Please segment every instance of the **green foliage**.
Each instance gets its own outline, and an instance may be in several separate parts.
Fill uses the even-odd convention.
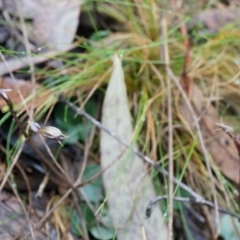
[[[76,210],[75,210],[68,214],[70,218],[71,215],[71,217],[70,228],[72,233],[77,236],[83,236],[83,234],[81,228],[81,224],[80,219]]]
[[[90,135],[92,129],[92,125],[89,121],[85,121],[81,116],[77,116],[75,112],[67,107],[62,103],[59,103],[55,108],[53,112],[53,115],[55,118],[56,123],[57,127],[63,131],[69,137],[64,140],[64,143],[71,144],[78,143],[76,142],[80,141],[84,142],[86,138]],[[95,103],[92,101],[88,101],[85,106],[85,111],[89,114],[95,117],[97,108]]]
[[[97,178],[97,179],[86,185],[82,188],[83,191],[87,197],[90,202],[99,204],[98,203],[105,198],[104,197],[102,178],[100,177]],[[85,170],[83,176],[83,180],[87,180],[88,179],[99,172],[100,172],[101,168],[100,165],[96,164],[91,164],[93,165],[88,165]]]
[[[224,215],[221,219],[221,231],[220,233],[221,235],[224,239],[239,240],[240,236],[240,224],[236,218],[233,218],[228,215]]]
[[[90,233],[97,239],[104,240],[112,239],[114,237],[115,233],[110,227],[111,225],[111,221],[108,210],[107,209],[103,209],[101,213],[101,218],[102,222],[100,223],[97,222],[95,217],[93,213],[89,207],[84,203],[82,203],[81,206],[82,213],[82,217],[86,223],[87,228]],[[71,213],[71,230],[74,235],[79,236],[83,236],[81,229],[81,220],[79,216],[75,210]]]
[[[86,203],[81,203],[80,205],[82,213],[82,217],[86,223],[88,228],[88,229],[95,225],[95,217],[91,210],[87,205]],[[76,210],[73,210],[71,214],[71,231],[77,236],[82,236],[81,224],[81,220],[79,215],[78,214]]]
[[[112,229],[106,227],[101,224],[97,224],[99,225],[94,225],[90,230],[91,234],[96,238],[98,239],[105,240],[112,239],[114,237],[115,233]],[[102,214],[101,213],[102,220],[106,225],[111,226],[111,221],[108,210],[107,209],[103,209]]]
[[[81,203],[80,206],[82,213],[82,217],[86,223],[87,228],[90,233],[97,239],[105,240],[112,239],[115,235],[114,231],[110,228],[111,224],[111,221],[108,210],[109,209],[103,208],[100,215],[101,219],[101,223],[97,222],[93,212],[86,203]],[[89,202],[91,202],[97,209],[100,203],[104,199],[104,195],[102,182],[102,178],[98,176],[98,178],[83,187],[82,189]],[[82,236],[81,225],[81,218],[75,210],[70,214],[71,218],[71,231],[77,236]],[[87,166],[84,172],[83,177],[83,181],[88,179],[98,173],[101,169],[100,165],[96,164],[92,164]]]
[[[100,40],[108,36],[110,33],[108,30],[100,30],[98,31],[93,33],[90,38],[91,40],[96,41]]]
[[[7,113],[9,110],[9,106],[6,106],[1,109],[2,111],[2,113]]]

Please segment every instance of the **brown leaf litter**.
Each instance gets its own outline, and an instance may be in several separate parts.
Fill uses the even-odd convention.
[[[239,159],[237,150],[233,142],[230,137],[223,132],[215,130],[217,129],[216,123],[220,122],[220,119],[216,110],[212,105],[207,98],[206,99],[201,91],[195,84],[190,85],[191,89],[191,96],[189,96],[192,105],[195,111],[196,115],[199,120],[200,127],[202,132],[205,144],[208,151],[213,158],[216,164],[224,175],[235,183],[239,183]],[[192,130],[195,130],[193,119],[189,110],[183,99],[179,104],[179,112],[182,118],[188,125]]]

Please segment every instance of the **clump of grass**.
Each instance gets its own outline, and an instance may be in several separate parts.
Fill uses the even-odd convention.
[[[36,110],[35,115],[36,120],[51,110],[59,94],[63,94],[67,97],[75,97],[81,106],[98,90],[104,93],[111,68],[110,58],[115,52],[122,56],[129,99],[134,125],[138,134],[137,142],[144,153],[167,168],[168,162],[168,150],[167,125],[168,121],[167,112],[167,105],[166,76],[164,69],[164,63],[161,59],[160,47],[167,42],[169,50],[170,66],[176,75],[182,74],[185,52],[184,38],[179,31],[179,26],[173,25],[170,20],[176,17],[176,13],[158,7],[158,1],[126,1],[97,1],[97,9],[100,13],[112,18],[117,22],[114,31],[108,29],[108,35],[101,39],[95,40],[82,38],[79,45],[85,51],[81,53],[65,53],[56,58],[63,62],[64,75],[57,69],[51,70],[37,69],[36,78],[42,80],[42,84],[56,96],[43,100]],[[226,28],[222,28],[217,34],[206,34],[202,43],[196,42],[191,49],[191,63],[188,67],[188,75],[200,88],[206,97],[211,97],[211,101],[224,119],[230,120],[234,117],[235,122],[239,122],[240,105],[235,103],[239,102],[240,93],[236,89],[239,79],[239,58],[240,50],[237,46],[239,39],[239,26],[229,24]],[[179,98],[178,89],[172,84],[173,104],[173,156],[175,168],[175,176],[186,181],[188,185],[208,199],[212,199],[211,189],[208,178],[208,174],[198,142],[193,144],[193,136],[184,128],[184,124],[178,115],[177,104]],[[223,188],[217,189],[219,201],[223,205],[233,209],[237,209],[235,200],[234,187],[231,182],[222,175],[212,162],[212,168],[219,177],[216,184],[221,185],[224,180]],[[160,17],[163,13],[168,17],[169,32],[166,39],[160,38]],[[83,6],[83,10],[90,14],[94,10],[94,1]],[[191,13],[186,7],[186,12],[181,13],[187,19]],[[230,202],[224,201],[223,195],[229,195]],[[94,24],[95,34],[101,31]],[[167,179],[163,179],[163,183],[167,186]],[[234,109],[234,114],[227,115]],[[195,36],[198,38],[198,31]]]

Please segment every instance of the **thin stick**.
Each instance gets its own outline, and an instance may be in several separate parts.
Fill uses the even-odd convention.
[[[17,162],[16,165],[17,168],[20,172],[26,185],[28,193],[28,203],[31,209],[32,209],[32,195],[31,186],[28,178],[25,171],[24,170],[21,165]]]
[[[20,5],[19,0],[15,0],[15,4],[17,8],[17,10],[19,17],[23,35],[24,44],[26,49],[28,61],[29,63],[31,77],[32,87],[32,96],[33,96],[32,100],[33,104],[31,104],[31,107],[29,116],[31,121],[33,120],[34,110],[34,106],[36,91],[36,85],[35,70],[31,55],[31,48],[29,42],[28,34],[24,18],[23,17],[22,10]]]
[[[11,173],[13,168],[16,164],[22,151],[24,145],[24,141],[23,141],[20,146],[10,166],[8,169],[6,174],[5,174],[3,179],[0,185],[0,192],[1,192],[4,186],[7,181],[9,176]]]
[[[206,148],[199,123],[196,115],[192,105],[191,104],[184,90],[179,81],[179,80],[174,74],[170,68],[170,67],[167,66],[167,71],[169,75],[176,85],[182,96],[193,118],[194,123],[197,131],[199,140],[203,153],[204,157],[206,162],[207,168],[211,182],[211,188],[213,195],[215,208],[216,220],[216,225],[219,226],[219,215],[217,197],[216,190],[214,186],[214,182],[210,164],[210,160],[209,155]],[[218,228],[217,231],[219,230]]]
[[[202,198],[202,199],[187,198],[181,197],[173,197],[173,200],[176,201],[188,203],[192,204],[196,204],[205,205],[211,208],[215,208],[214,203],[211,202]],[[155,204],[159,201],[168,199],[170,197],[167,195],[162,195],[164,196],[159,196],[154,199],[151,201],[149,203],[146,209],[146,216],[147,218],[151,216],[152,211]],[[227,210],[220,207],[218,209],[219,212],[227,214],[236,218],[240,220],[240,215],[236,214],[233,212]]]
[[[167,74],[166,75],[167,88],[167,92],[168,118],[168,170],[169,174],[168,183],[169,204],[169,208],[168,229],[168,239],[171,240],[173,239],[173,187],[174,189],[173,182],[173,174],[174,176],[173,170],[174,166],[173,159],[173,137],[172,116],[172,103],[171,84],[171,80],[168,74]],[[163,60],[165,61],[165,68],[169,67],[169,54],[167,40],[167,21],[165,16],[163,14],[162,19],[160,25],[162,30],[161,37],[165,40],[164,44],[160,47],[160,49],[163,54],[160,53],[160,56],[163,56]],[[166,73],[167,73],[167,68],[165,69]]]
[[[29,227],[32,238],[34,240],[36,239],[35,233],[33,229],[32,222],[30,220],[29,216],[25,207],[16,189],[13,187],[12,189],[18,200],[18,201],[22,208],[27,220]]]
[[[39,134],[40,137],[42,142],[46,149],[49,155],[54,163],[60,171],[69,182],[70,184],[71,180],[67,174],[58,162],[56,158],[54,156],[49,147],[46,143],[46,142],[43,137],[43,136]]]
[[[94,136],[95,136],[95,132],[96,128],[94,127],[91,132],[90,136],[87,140],[84,148],[84,154],[83,161],[82,165],[81,170],[77,178],[76,183],[81,183],[82,181],[82,177],[86,167],[89,153],[90,148],[93,142]]]
[[[36,194],[37,197],[41,197],[46,186],[49,180],[50,173],[48,172],[47,172],[44,177],[40,185]]]

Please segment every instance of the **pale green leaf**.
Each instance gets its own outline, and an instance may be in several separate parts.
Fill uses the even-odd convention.
[[[156,196],[151,179],[148,174],[147,167],[143,161],[129,151],[109,135],[102,131],[101,134],[101,165],[103,169],[109,166],[114,161],[118,160],[115,164],[103,172],[103,181],[105,189],[109,211],[118,239],[131,240],[135,240],[143,239],[143,229],[146,231],[147,239],[162,240],[167,239],[167,229],[163,220],[163,216],[158,205],[155,207],[151,218],[145,220],[145,210],[150,200],[154,199]],[[123,70],[119,56],[114,56],[113,71],[109,82],[104,101],[102,112],[102,124],[115,133],[124,141],[130,144],[133,136],[133,129],[131,121],[131,117],[129,109]]]

